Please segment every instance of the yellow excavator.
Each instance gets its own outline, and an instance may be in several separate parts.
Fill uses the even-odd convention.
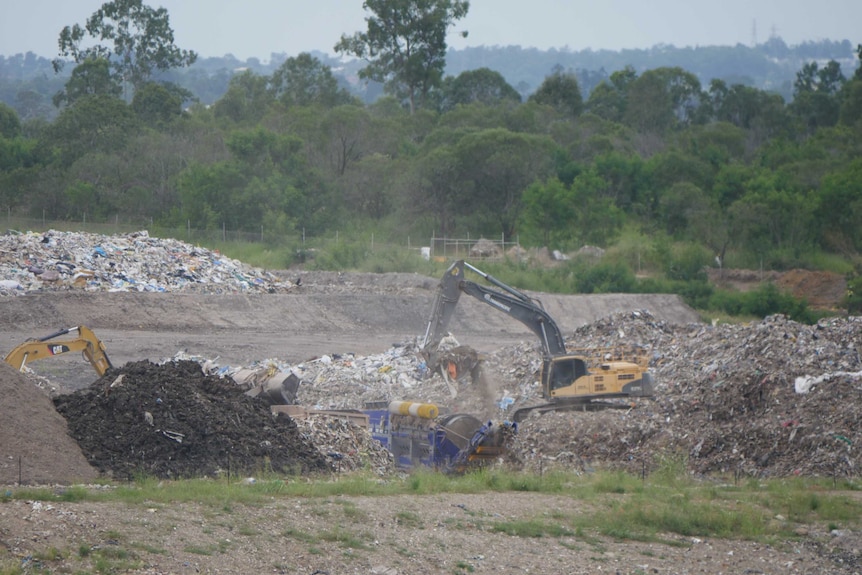
[[[648,372],[646,360],[634,361],[621,357],[616,350],[594,350],[590,353],[572,353],[567,349],[561,330],[539,301],[476,268],[463,260],[458,260],[449,267],[442,278],[423,342],[421,346],[427,357],[432,358],[446,331],[461,294],[464,293],[521,322],[541,340],[543,362],[541,375],[543,396],[547,403],[518,409],[513,413],[513,421],[519,422],[532,412],[625,408],[626,404],[604,401],[617,398],[652,397],[654,393],[652,375]],[[465,268],[479,275],[499,290],[465,279]]]
[[[13,349],[5,358],[5,361],[16,369],[22,370],[25,365],[31,362],[75,351],[80,351],[93,367],[99,376],[103,376],[112,366],[103,343],[89,328],[81,326],[63,329],[38,339],[31,339]],[[72,338],[62,338],[69,334],[77,334]]]

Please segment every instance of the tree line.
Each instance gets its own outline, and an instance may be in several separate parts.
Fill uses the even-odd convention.
[[[149,8],[139,0],[108,1],[82,25],[67,26],[60,35],[58,69],[70,58],[75,67],[54,102],[60,112],[52,122],[22,121],[10,107],[0,104],[0,206],[6,213],[54,219],[135,220],[169,226],[273,232],[273,238],[311,237],[362,226],[396,238],[461,235],[516,238],[524,245],[571,251],[586,245],[610,247],[634,236],[670,276],[687,278],[713,262],[781,268],[794,266],[819,251],[858,261],[862,237],[862,70],[846,78],[835,61],[806,63],[797,73],[790,102],[774,92],[715,79],[703,86],[695,75],[679,67],[659,67],[640,72],[629,66],[611,74],[585,94],[577,74],[558,66],[526,99],[496,71],[484,67],[445,77],[446,33],[469,10],[469,3],[450,0],[366,0],[368,30],[335,39],[335,50],[363,59],[362,78],[382,83],[385,95],[366,104],[341,85],[330,67],[308,52],[286,59],[271,75],[247,71],[231,78],[226,92],[211,105],[201,105],[187,89],[155,79],[158,71],[190,66],[198,55],[175,46],[166,10]]]

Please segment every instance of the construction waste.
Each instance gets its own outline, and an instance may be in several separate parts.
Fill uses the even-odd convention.
[[[648,353],[657,391],[653,399],[637,399],[628,409],[534,414],[519,424],[518,432],[497,459],[486,463],[539,473],[554,469],[583,472],[605,467],[649,474],[667,465],[687,468],[691,473],[704,475],[859,477],[862,433],[858,424],[862,393],[862,317],[827,318],[814,325],[803,325],[778,315],[744,325],[668,325],[643,310],[610,316],[576,330],[569,339],[570,347],[618,347],[635,344]],[[220,366],[213,360],[177,356],[160,363],[136,362],[117,368],[85,389],[53,399],[88,461],[102,473],[124,478],[140,473],[166,477],[256,473],[267,470],[292,473],[370,470],[380,475],[397,472],[391,455],[352,419],[317,413],[361,409],[373,402],[414,401],[440,406],[440,417],[458,413],[471,414],[478,421],[504,421],[517,408],[542,403],[539,380],[541,360],[538,344],[526,343],[505,347],[481,357],[478,377],[450,378],[447,370],[430,370],[413,342],[405,342],[376,355],[331,354],[292,365],[272,360],[241,367]],[[3,448],[13,446],[26,456],[44,447],[46,434],[13,435]],[[292,399],[299,413],[274,415],[272,406]],[[63,466],[63,457],[53,452],[50,465]],[[19,454],[3,454],[14,467]],[[20,386],[16,372],[8,387]],[[240,384],[230,374],[246,373]],[[49,422],[32,424],[50,430]]]
[[[108,291],[224,293],[285,293],[296,285],[261,269],[252,267],[213,251],[173,239],[152,238],[146,230],[125,234],[109,236],[87,233],[50,230],[46,232],[8,232],[0,237],[0,295],[22,295],[26,293],[75,289],[90,291]]]
[[[217,358],[171,357],[159,363],[132,363],[118,367],[89,388],[54,399],[91,466],[120,477],[146,472],[167,477],[254,471],[260,469],[301,471],[371,469],[380,474],[394,472],[391,457],[356,422],[314,412],[358,410],[379,402],[408,401],[439,405],[441,415],[470,414],[480,421],[506,421],[516,409],[542,403],[540,382],[541,354],[537,342],[525,342],[480,355],[455,333],[430,365],[415,341],[405,341],[374,355],[332,353],[291,365],[277,358],[241,366],[219,366]],[[855,477],[860,475],[862,375],[862,317],[832,317],[808,326],[777,315],[743,325],[673,324],[660,320],[644,309],[606,317],[566,334],[569,348],[634,348],[645,354],[655,381],[656,397],[632,401],[630,409],[534,414],[520,424],[517,435],[496,463],[535,472],[556,468],[584,472],[604,466],[646,474],[666,465],[682,465],[693,473],[744,476],[792,476]],[[192,291],[202,293],[284,293],[297,285],[210,251],[174,240],[152,238],[145,232],[113,236],[51,231],[43,233],[8,233],[0,238],[0,294],[11,295],[57,290],[126,291]],[[0,472],[26,479],[27,456],[38,453],[52,434],[18,433],[18,426],[2,427]],[[272,404],[301,406],[308,416],[273,415]],[[20,381],[19,373],[0,373],[5,398]],[[0,402],[0,419],[9,420],[13,411],[27,412],[20,403]],[[45,453],[45,461],[62,468],[64,448]],[[30,422],[29,429],[56,429],[48,419]],[[346,278],[327,287],[335,292],[345,289]]]
[[[667,465],[683,465],[696,474],[731,474],[737,476],[798,476],[850,477],[860,475],[862,432],[857,423],[862,401],[862,317],[830,318],[809,327],[778,315],[745,325],[673,325],[657,320],[645,309],[605,318],[576,330],[569,340],[570,347],[619,348],[634,345],[647,352],[656,382],[656,397],[630,401],[631,409],[535,414],[523,422],[500,464],[537,473],[554,468],[582,472],[601,467],[645,473]],[[482,420],[504,421],[516,408],[543,403],[539,380],[541,357],[537,344],[527,343],[506,347],[481,358],[478,377],[451,378],[448,369],[430,370],[413,342],[408,342],[371,356],[327,355],[279,369],[299,379],[295,403],[317,410],[361,409],[373,401],[408,399],[442,406],[441,413],[469,413]],[[209,363],[212,373],[225,370]],[[464,349],[450,341],[450,349]]]

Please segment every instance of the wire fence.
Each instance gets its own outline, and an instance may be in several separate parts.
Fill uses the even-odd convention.
[[[196,229],[187,224],[183,227],[166,227],[155,224],[152,219],[123,219],[116,217],[111,221],[96,222],[87,220],[51,220],[43,218],[26,218],[7,215],[6,226],[7,233],[27,232],[44,232],[50,230],[69,232],[86,232],[110,236],[145,231],[156,237],[168,237],[194,244],[209,245],[221,243],[260,243],[272,245],[292,245],[311,248],[330,243],[355,243],[366,244],[369,251],[389,249],[404,249],[421,254],[423,258],[440,260],[467,258],[478,260],[500,260],[513,248],[520,247],[519,240],[507,241],[503,235],[496,239],[482,238],[438,236],[432,234],[430,238],[420,238],[419,242],[409,236],[396,240],[369,232],[347,233],[336,231],[320,236],[309,236],[303,230],[292,235],[265,229],[262,225],[259,231],[231,230],[225,225],[217,229]]]

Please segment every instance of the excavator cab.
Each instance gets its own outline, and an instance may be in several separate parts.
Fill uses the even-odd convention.
[[[543,395],[549,398],[554,396],[560,391],[569,387],[580,378],[588,374],[587,365],[583,358],[576,356],[561,356],[553,358],[545,358],[543,362],[542,378],[543,380]]]
[[[587,360],[582,356],[566,355],[545,359],[543,363],[543,390],[545,397],[558,400],[574,400],[583,401],[594,398],[635,397],[649,397],[654,395],[651,374],[643,367],[636,363],[625,361],[608,361],[600,363],[594,371],[590,371]]]

